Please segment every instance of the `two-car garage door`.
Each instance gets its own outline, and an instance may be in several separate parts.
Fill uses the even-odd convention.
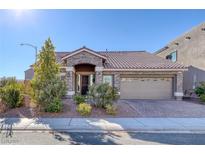
[[[172,78],[143,78],[139,77],[141,78],[121,78],[121,80],[120,95],[121,99],[171,99],[172,97]]]

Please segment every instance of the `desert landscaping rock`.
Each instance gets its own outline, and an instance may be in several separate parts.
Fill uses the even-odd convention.
[[[205,117],[205,105],[197,103],[197,102],[186,101],[166,100],[120,100],[114,104],[117,106],[117,113],[115,116],[107,114],[104,109],[98,108],[97,108],[93,106],[91,115],[87,117],[89,118],[127,118],[125,117],[150,118],[154,117],[157,118],[201,118]],[[13,109],[9,109],[8,111],[4,113],[0,113],[0,118],[4,118],[2,117],[9,118],[7,117],[14,118],[69,118],[78,118],[82,117],[76,110],[76,105],[73,100],[69,99],[64,99],[63,102],[63,108],[62,112],[58,113],[51,113],[41,112],[34,106],[28,105]]]

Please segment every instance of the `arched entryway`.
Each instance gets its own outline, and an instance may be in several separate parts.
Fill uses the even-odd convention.
[[[78,64],[74,66],[75,68],[75,92],[80,94],[82,95],[86,95],[88,91],[89,86],[91,86],[94,82],[95,84],[95,65],[89,64]]]

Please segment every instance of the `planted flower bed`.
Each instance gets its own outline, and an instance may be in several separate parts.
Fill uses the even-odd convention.
[[[117,106],[113,104],[115,103],[113,102],[117,102],[118,97],[116,89],[110,86],[108,85],[110,84],[104,83],[106,84],[92,85],[89,89],[89,91],[87,96],[76,95],[74,96],[74,100],[77,105],[77,110],[81,115],[88,116],[90,115],[93,107],[98,108],[104,110],[107,114],[112,115],[116,115],[117,113]],[[86,114],[84,113],[89,112]]]

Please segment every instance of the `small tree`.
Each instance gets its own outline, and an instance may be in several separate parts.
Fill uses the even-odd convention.
[[[60,79],[60,65],[57,63],[55,53],[55,49],[50,39],[49,37],[48,40],[46,40],[38,57],[38,61],[37,62],[34,66],[34,77],[31,82],[31,84],[33,91],[33,97],[36,102],[46,111],[51,112],[58,112],[60,111],[62,106],[61,98],[64,94],[65,96],[66,88],[66,83]]]

